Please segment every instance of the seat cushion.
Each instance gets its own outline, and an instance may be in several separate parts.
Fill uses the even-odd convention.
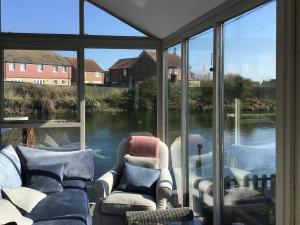
[[[31,219],[35,222],[52,220],[74,218],[72,217],[80,218],[84,221],[88,218],[89,214],[89,204],[87,195],[85,191],[78,189],[66,189],[61,192],[57,192],[49,195],[38,204],[30,213],[25,216]]]
[[[229,189],[228,189],[224,191],[224,205],[227,206],[234,206],[238,205],[251,204],[266,203],[266,198],[258,191],[248,187],[237,187]],[[213,196],[209,194],[205,191],[205,192],[200,191],[200,198],[205,204],[209,206],[213,206]]]
[[[92,219],[90,215],[89,214],[85,220],[81,217],[83,216],[71,215],[67,215],[67,216],[60,218],[54,218],[56,219],[38,221],[34,222],[33,225],[92,225]]]
[[[236,205],[245,204],[262,203],[266,201],[266,200],[260,192],[256,190],[253,190],[253,188],[243,187],[235,187],[237,188],[233,188],[225,190],[224,195],[224,204],[227,205]]]
[[[114,191],[109,195],[102,201],[101,208],[102,212],[106,214],[117,215],[125,216],[126,211],[131,211],[150,210],[154,210],[156,209],[156,205],[155,200],[152,196],[144,194],[131,193],[118,191]]]
[[[62,183],[63,189],[77,189],[84,190],[85,192],[86,188],[86,182],[82,180],[74,179],[70,179],[72,180],[63,180]]]
[[[80,220],[82,219],[71,218],[69,219],[62,219],[56,220],[58,219],[46,221],[41,221],[33,223],[33,225],[86,225],[85,221]]]

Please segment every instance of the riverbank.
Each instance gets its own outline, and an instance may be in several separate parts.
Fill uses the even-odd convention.
[[[17,83],[5,82],[5,90],[4,113],[6,117],[13,116],[38,115],[39,119],[44,119],[44,114],[47,118],[53,115],[62,115],[66,114],[75,115],[77,111],[77,86],[38,85],[26,83]],[[156,111],[156,102],[157,98],[156,91],[156,79],[151,79],[140,84],[138,88],[130,89],[129,88],[117,87],[85,86],[86,113],[103,112],[109,112],[116,113],[136,110],[143,111]],[[260,89],[253,89],[251,93],[242,97],[240,101],[240,111],[252,113],[274,113],[276,109],[275,99],[267,95],[257,94]],[[212,112],[213,108],[212,95],[212,86],[206,87],[197,87],[189,88],[189,112]],[[181,91],[180,86],[174,86],[170,88],[169,99],[169,111],[181,111]],[[224,103],[224,108],[226,112],[233,112],[235,108],[234,98],[230,96],[225,98]]]

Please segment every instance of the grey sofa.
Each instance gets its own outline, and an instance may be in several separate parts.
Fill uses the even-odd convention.
[[[89,202],[87,194],[85,181],[89,178],[93,178],[93,157],[92,150],[86,150],[70,152],[53,152],[29,148],[21,146],[15,151],[11,145],[0,148],[0,166],[1,170],[0,179],[0,188],[14,188],[24,186],[25,174],[24,174],[26,163],[30,163],[33,161],[43,164],[65,163],[65,177],[62,183],[63,191],[50,194],[35,206],[35,207],[31,212],[24,215],[34,221],[33,225],[91,225],[92,221],[89,210]]]
[[[109,225],[116,224],[121,225],[126,223],[125,218],[126,211],[154,210],[159,209],[166,209],[168,197],[170,199],[172,192],[172,180],[171,175],[168,169],[169,159],[169,154],[168,147],[162,142],[160,142],[159,159],[159,168],[161,173],[156,185],[156,196],[147,195],[145,194],[124,192],[116,190],[118,184],[122,173],[123,159],[124,155],[128,153],[128,139],[121,142],[118,148],[118,152],[117,165],[94,182],[94,187],[98,197],[95,207],[93,218],[93,225]]]

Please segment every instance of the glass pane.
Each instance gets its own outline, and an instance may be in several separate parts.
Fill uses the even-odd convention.
[[[24,145],[38,148],[48,150],[76,150],[80,149],[80,128],[1,128],[1,145],[8,144],[15,146],[20,145]]]
[[[213,216],[213,196],[212,192],[213,186],[213,120],[213,68],[212,62],[213,52],[213,28],[189,39],[189,66],[188,89],[189,124],[188,154],[189,158],[189,191],[190,205],[196,214],[204,218],[207,224],[212,224]]]
[[[102,35],[125,36],[144,36],[146,35],[142,33],[123,22],[109,14],[104,11],[98,7],[86,1],[85,2],[85,16],[84,20],[85,30],[85,34],[90,35]]]
[[[137,132],[142,132],[145,134],[156,136],[156,124],[157,118],[156,109],[157,87],[156,82],[157,78],[156,73],[156,52],[151,50],[87,49],[85,52],[85,64],[86,62],[85,73],[86,123],[86,145],[94,150],[95,178],[97,178],[115,166],[117,155],[117,148],[120,142],[126,138],[132,133]],[[91,199],[93,202],[95,197],[91,194]],[[102,76],[103,81],[99,82]]]
[[[181,180],[182,175],[181,172],[181,44],[168,48],[168,55],[167,60],[168,64],[168,71],[167,75],[168,83],[168,109],[167,116],[168,114],[166,140],[168,146],[170,150],[170,169],[173,179],[173,195],[170,201],[173,207],[177,207],[182,206],[182,201]]]
[[[1,0],[1,12],[2,32],[31,33],[72,34],[79,34],[79,0],[67,0],[69,1],[61,0],[14,0]]]
[[[224,135],[224,216],[225,224],[238,223],[248,225],[256,224],[269,225],[275,224],[275,185],[276,163],[275,133],[276,127],[275,121],[276,113],[275,85],[276,77],[276,3],[272,2],[266,5],[225,23],[224,32]]]
[[[4,120],[77,120],[77,74],[76,72],[65,56],[76,57],[76,52],[70,51],[51,51],[29,50],[4,50]]]

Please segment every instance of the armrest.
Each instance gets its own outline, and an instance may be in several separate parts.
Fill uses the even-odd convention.
[[[121,172],[121,168],[118,166],[107,172],[96,180],[94,182],[93,186],[97,194],[97,197],[102,199],[104,198],[112,192],[112,191],[117,185],[119,181]]]
[[[166,168],[162,169],[161,168],[161,172],[160,177],[157,182],[156,189],[156,195],[157,209],[165,209],[167,200],[172,196],[172,190],[173,184],[171,175],[168,169]]]
[[[212,196],[213,196],[213,182],[209,180],[200,180],[198,184],[198,190],[201,192],[206,193]]]

